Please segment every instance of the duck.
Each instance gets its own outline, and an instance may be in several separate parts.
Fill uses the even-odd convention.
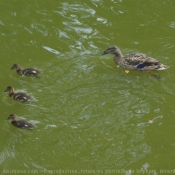
[[[9,69],[13,70],[11,69],[15,69],[17,73],[18,74],[22,76],[33,76],[37,78],[39,78],[37,75],[43,72],[42,71],[42,70],[37,69],[33,68],[30,68],[22,69],[19,64],[15,64]]]
[[[25,93],[21,92],[15,92],[14,88],[12,86],[8,86],[4,92],[8,92],[10,97],[15,100],[22,102],[27,102],[25,101],[33,100],[33,97],[30,96]]]
[[[112,45],[113,46],[109,46],[105,51],[100,54],[102,56],[108,54],[113,54],[114,56],[114,60],[117,64],[125,69],[132,70],[149,71],[160,70],[164,70],[170,67],[168,66],[163,64],[158,60],[154,58],[150,57],[145,54],[141,53],[134,53],[128,54],[125,56],[124,57],[120,49],[116,46]]]
[[[18,120],[16,115],[14,114],[10,114],[8,118],[5,120],[10,120],[12,125],[14,125],[16,127],[24,129],[32,129],[36,126],[34,124],[22,119],[20,120]]]

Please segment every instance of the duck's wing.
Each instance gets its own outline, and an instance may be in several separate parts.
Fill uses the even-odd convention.
[[[31,99],[33,98],[28,95],[24,93],[20,92],[18,93],[13,94],[12,98],[21,102],[26,102],[28,100],[33,100]]]
[[[146,66],[150,66],[159,64],[159,61],[158,60],[154,58],[148,57],[144,54],[140,53],[135,53],[127,55],[124,58],[125,62],[129,65],[133,65],[131,66],[138,68],[136,69],[141,69],[145,67]]]
[[[11,123],[17,127],[22,128],[30,129],[34,128],[34,124],[31,123],[24,120],[17,120],[19,121],[13,121],[15,122]]]
[[[159,61],[157,59],[149,57],[147,57],[144,62],[144,63],[149,64],[157,64],[161,61]]]
[[[123,57],[123,61],[124,59],[126,63],[127,61],[127,64],[135,66],[133,65],[137,65],[144,62],[148,57],[144,54],[140,53],[131,53],[133,54],[129,54]]]
[[[23,75],[26,76],[36,76],[38,74],[42,73],[42,70],[31,68],[27,68],[26,70],[25,68],[22,72]]]

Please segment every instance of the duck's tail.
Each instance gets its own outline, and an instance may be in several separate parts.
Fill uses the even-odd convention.
[[[169,68],[171,67],[166,65],[160,64],[159,64],[156,70],[164,70]]]

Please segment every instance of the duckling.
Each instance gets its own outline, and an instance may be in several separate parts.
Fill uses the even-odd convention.
[[[11,67],[11,71],[12,69],[16,69],[16,71],[19,75],[24,76],[36,76],[34,77],[39,78],[37,75],[43,72],[41,71],[43,70],[39,70],[34,68],[29,68],[23,69],[18,65],[20,64],[15,64]]]
[[[29,122],[25,120],[20,119],[22,120],[18,120],[16,115],[14,114],[10,114],[8,118],[5,120],[10,120],[12,125],[15,125],[13,126],[25,129],[32,129],[36,126],[34,124]]]
[[[12,86],[8,86],[4,92],[8,92],[10,97],[15,100],[22,102],[27,102],[25,101],[33,100],[33,97],[30,96],[25,93],[21,92],[15,92],[14,88]]]
[[[114,61],[122,67],[129,70],[138,70],[145,71],[160,70],[164,70],[168,68],[170,67],[160,63],[160,61],[154,58],[148,57],[147,55],[140,53],[132,53],[125,56],[124,57],[120,49],[116,46],[109,46],[105,51],[101,53],[101,56],[107,54],[115,54]]]

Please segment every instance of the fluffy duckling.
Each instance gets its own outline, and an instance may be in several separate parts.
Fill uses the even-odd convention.
[[[160,61],[154,58],[148,57],[147,55],[140,53],[132,53],[125,56],[124,57],[120,49],[116,46],[109,46],[105,51],[101,53],[101,56],[107,54],[111,54],[115,55],[114,60],[114,61],[122,67],[129,70],[139,70],[144,71],[159,70],[163,70],[168,68],[170,67],[160,63]]]
[[[6,119],[9,120],[10,120],[12,125],[14,125],[16,127],[26,129],[32,129],[36,126],[34,124],[29,122],[25,120],[20,119],[22,120],[18,120],[16,115],[14,114],[10,114],[8,118]]]
[[[15,100],[22,102],[27,102],[25,101],[33,100],[33,97],[30,96],[25,93],[21,92],[15,92],[13,87],[12,86],[8,86],[4,92],[8,92],[10,97]]]
[[[16,71],[19,75],[24,76],[36,76],[34,77],[39,78],[37,75],[43,72],[41,71],[43,70],[39,70],[34,68],[29,68],[23,69],[19,66],[21,65],[15,64],[11,67],[11,71],[12,69],[16,69]]]

